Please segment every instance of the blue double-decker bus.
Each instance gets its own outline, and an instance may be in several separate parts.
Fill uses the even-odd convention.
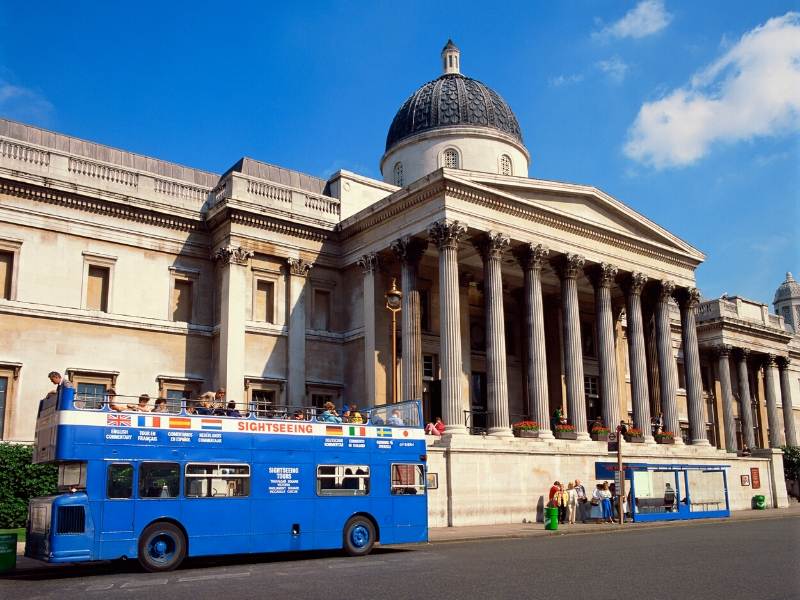
[[[75,399],[74,390],[65,387],[41,402],[37,422],[34,461],[56,463],[59,468],[59,494],[30,501],[25,556],[55,563],[136,558],[147,571],[173,570],[188,556],[341,548],[350,555],[367,555],[376,544],[427,542],[426,454],[419,402],[406,402],[370,409],[365,423],[329,423],[306,413],[291,419],[254,412],[244,417],[190,414],[184,407],[176,414],[116,411],[102,403],[95,409]]]

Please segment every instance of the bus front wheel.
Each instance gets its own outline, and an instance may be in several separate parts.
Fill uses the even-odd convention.
[[[345,524],[344,533],[343,546],[346,553],[351,556],[363,556],[369,554],[374,545],[376,537],[376,532],[373,523],[367,518],[363,516],[354,516]]]
[[[164,522],[155,522],[144,529],[139,540],[138,551],[138,561],[146,571],[152,572],[169,571],[178,567],[186,556],[186,540],[182,531],[172,523]]]

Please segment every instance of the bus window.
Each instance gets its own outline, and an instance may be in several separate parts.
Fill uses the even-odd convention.
[[[187,498],[234,497],[249,497],[250,485],[250,466],[242,464],[204,464],[192,463],[185,466],[185,478],[184,493]]]
[[[413,495],[425,493],[425,481],[424,466],[420,464],[391,464],[391,494],[396,495]]]
[[[58,476],[58,492],[68,492],[72,490],[82,490],[86,488],[86,462],[68,462],[59,465]]]
[[[139,483],[139,498],[174,498],[178,496],[179,484],[179,465],[176,463],[144,463],[140,466]]]
[[[122,463],[118,464],[110,464],[108,468],[107,485],[107,494],[109,499],[127,499],[132,497],[133,489],[133,468],[131,464],[127,463]]]
[[[368,495],[370,479],[369,466],[365,465],[319,465],[317,469],[317,496],[343,496]]]

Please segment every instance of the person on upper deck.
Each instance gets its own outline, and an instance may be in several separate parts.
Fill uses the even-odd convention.
[[[230,401],[227,405],[227,409],[225,415],[229,417],[241,418],[241,413],[237,410],[235,401]]]
[[[122,411],[127,410],[125,406],[116,402],[117,393],[115,389],[111,388],[106,390],[105,399],[110,409],[114,411]]]
[[[152,409],[148,406],[150,399],[149,394],[142,394],[139,396],[139,400],[138,404],[131,404],[127,405],[127,410],[130,411],[147,412],[151,412]]]
[[[195,413],[199,415],[212,415],[213,411],[212,406],[215,401],[215,392],[206,392],[199,397],[195,406]]]
[[[360,412],[357,409],[357,405],[354,403],[350,403],[350,422],[359,424],[364,423],[364,419]]]
[[[66,378],[63,378],[59,372],[55,371],[52,371],[47,375],[51,382],[57,386],[56,392],[58,393],[63,388],[74,388],[73,384]]]
[[[342,418],[338,415],[334,404],[329,401],[324,404],[325,409],[318,419],[318,420],[322,422],[337,423],[342,423]]]
[[[399,409],[393,409],[391,415],[387,421],[387,425],[396,426],[403,426],[404,422]]]
[[[165,413],[169,412],[169,410],[166,398],[157,398],[155,401],[155,405],[152,412]]]

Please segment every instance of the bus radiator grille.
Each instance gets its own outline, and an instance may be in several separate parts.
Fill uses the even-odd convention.
[[[59,506],[57,516],[57,534],[69,534],[84,533],[85,529],[85,511],[83,506]]]

